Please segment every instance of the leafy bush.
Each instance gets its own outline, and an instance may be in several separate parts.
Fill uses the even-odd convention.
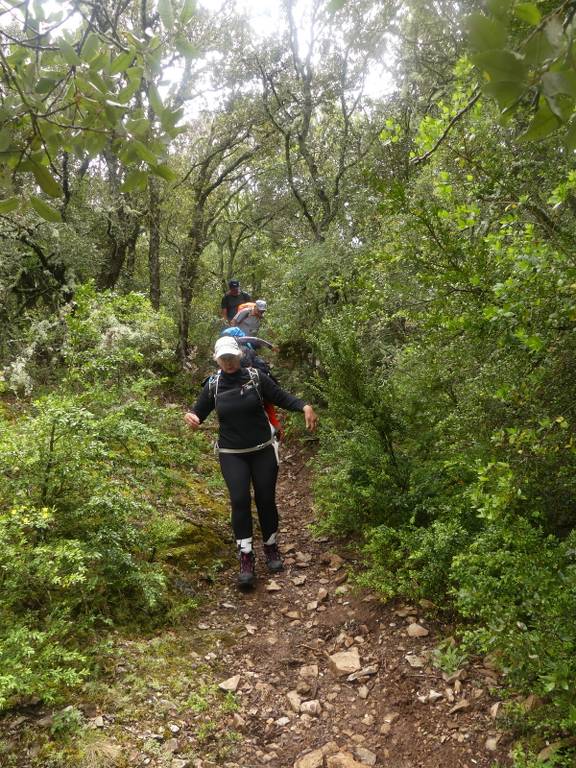
[[[158,556],[183,536],[184,524],[176,519],[174,493],[188,493],[186,473],[202,459],[201,437],[185,435],[180,410],[161,406],[149,393],[162,382],[157,373],[165,363],[171,331],[140,296],[106,296],[100,301],[89,287],[80,292],[77,313],[67,316],[61,358],[65,382],[58,394],[45,394],[26,406],[6,408],[0,419],[0,659],[11,659],[0,676],[0,709],[27,695],[53,701],[64,687],[80,683],[91,671],[98,648],[109,627],[148,621],[170,607],[167,564]]]

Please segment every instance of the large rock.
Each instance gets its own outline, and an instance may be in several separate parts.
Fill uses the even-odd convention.
[[[221,682],[218,687],[222,690],[228,692],[234,692],[237,690],[240,680],[240,675],[236,675]]]
[[[376,766],[377,757],[375,753],[368,749],[362,746],[356,746],[354,749],[355,756],[362,764],[370,766]]]
[[[327,768],[365,768],[365,764],[358,762],[351,753],[345,752],[340,752],[336,754],[328,757],[326,762]]]
[[[324,756],[322,749],[317,749],[298,759],[294,764],[294,768],[322,768]]]
[[[348,651],[339,652],[329,657],[329,664],[330,668],[335,674],[340,676],[345,675],[349,675],[361,669],[361,662],[358,650],[355,646]]]
[[[418,637],[424,637],[429,634],[429,630],[417,623],[410,623],[407,629],[407,633],[409,637],[417,638]]]

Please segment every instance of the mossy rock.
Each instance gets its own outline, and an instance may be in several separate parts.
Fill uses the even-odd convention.
[[[181,531],[173,543],[160,551],[157,559],[171,564],[180,570],[188,571],[198,569],[204,569],[211,566],[215,561],[225,558],[230,554],[230,542],[212,527],[191,523],[184,523]]]

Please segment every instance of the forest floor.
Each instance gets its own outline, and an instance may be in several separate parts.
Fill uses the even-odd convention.
[[[393,768],[479,768],[508,763],[509,738],[497,729],[498,679],[490,664],[478,659],[449,674],[431,665],[432,652],[448,629],[434,622],[432,608],[398,603],[383,604],[375,595],[348,584],[348,570],[354,563],[343,544],[313,535],[307,448],[285,447],[278,498],[283,522],[281,548],[285,557],[285,571],[270,578],[257,544],[258,583],[254,590],[242,593],[235,588],[236,566],[220,572],[206,589],[192,625],[146,638],[120,642],[121,650],[107,675],[64,710],[12,714],[2,724],[10,766],[72,765],[93,768],[108,766],[151,766],[155,768],[257,768],[358,768],[372,765]]]

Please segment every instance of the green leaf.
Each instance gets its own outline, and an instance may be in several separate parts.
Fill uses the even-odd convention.
[[[508,82],[523,81],[526,72],[524,64],[514,53],[504,50],[491,50],[476,54],[471,57],[472,62],[487,73],[492,81],[504,81]]]
[[[568,152],[574,152],[576,149],[576,120],[570,123],[564,140],[564,145]]]
[[[546,101],[551,111],[559,118],[562,123],[567,123],[570,119],[574,111],[574,98],[562,94],[558,94],[555,96],[545,96]]]
[[[109,74],[110,64],[110,56],[108,50],[105,50],[100,53],[95,58],[90,61],[90,68],[95,71],[100,71],[106,74]]]
[[[124,182],[120,187],[120,191],[125,193],[137,190],[145,190],[148,183],[148,175],[145,171],[133,170],[128,173],[128,174]]]
[[[506,109],[516,102],[521,97],[525,90],[523,84],[517,82],[497,81],[493,81],[483,85],[483,89],[486,94],[496,99],[501,110]]]
[[[515,6],[514,13],[520,19],[536,27],[540,23],[541,17],[541,13],[535,4],[531,3],[520,3]]]
[[[86,61],[89,62],[97,56],[100,50],[101,42],[99,36],[92,32],[88,34],[88,35],[82,47],[81,54],[82,58]]]
[[[124,52],[119,55],[112,61],[110,69],[110,74],[115,75],[126,71],[130,67],[135,55],[133,51],[127,51],[129,52]]]
[[[194,44],[182,36],[178,36],[175,41],[175,46],[177,50],[180,54],[186,58],[195,58],[199,56],[200,52],[198,46]]]
[[[158,0],[158,12],[165,28],[168,31],[172,30],[174,26],[174,16],[172,4],[171,0]]]
[[[131,145],[135,152],[138,157],[145,162],[151,164],[156,164],[158,159],[154,153],[145,145],[141,142],[137,140],[132,140]]]
[[[506,42],[507,35],[506,28],[498,21],[479,13],[474,13],[465,18],[465,27],[468,32],[468,38],[473,48],[478,51],[493,50],[503,48]]]
[[[126,122],[126,129],[132,134],[139,136],[145,136],[149,132],[150,128],[150,121],[145,118],[140,118],[138,119],[131,119]]]
[[[157,116],[163,111],[164,107],[160,96],[157,87],[151,82],[148,87],[148,97],[153,110]]]
[[[191,19],[193,18],[196,12],[196,0],[185,0],[183,7],[181,11],[179,19],[181,24],[184,25],[188,24]]]
[[[524,48],[524,58],[528,65],[537,67],[543,64],[547,59],[551,57],[554,52],[554,48],[549,42],[544,32],[541,30],[535,33],[529,40]]]
[[[54,223],[62,222],[61,213],[38,197],[32,196],[30,199],[30,203],[37,214],[47,221]]]
[[[72,45],[62,39],[59,43],[59,48],[66,63],[72,66],[76,66],[82,64],[82,59],[78,55],[76,51]]]
[[[151,171],[156,175],[170,182],[174,181],[179,177],[172,169],[165,165],[150,165]]]
[[[165,108],[162,112],[160,116],[161,126],[162,124],[163,129],[167,131],[174,127],[176,124],[182,117],[184,113],[184,108],[179,108],[175,110],[171,110],[170,108]]]
[[[41,77],[38,81],[35,87],[35,92],[43,94],[48,93],[54,88],[56,80],[48,77]]]
[[[16,197],[13,197],[8,199],[0,201],[0,214],[5,214],[10,213],[18,208],[20,204],[20,199]]]
[[[0,152],[5,152],[8,148],[10,146],[12,137],[9,131],[2,129],[0,132]]]
[[[502,18],[503,20],[507,21],[507,16],[509,11],[512,4],[512,0],[487,0],[486,5],[487,8],[492,15],[498,18]]]
[[[573,69],[555,72],[546,72],[542,77],[542,89],[546,96],[554,96],[560,94],[576,97],[576,73]]]
[[[45,193],[52,197],[58,197],[62,195],[62,189],[59,183],[54,178],[45,166],[40,165],[33,162],[32,171],[39,186]]]
[[[86,74],[87,79],[103,94],[109,94],[109,89],[106,83],[100,75],[96,71],[89,70]]]
[[[545,100],[541,100],[539,108],[527,130],[517,139],[521,143],[541,139],[558,129],[561,124],[560,120],[551,110]]]
[[[558,16],[554,16],[546,25],[544,28],[544,32],[548,41],[553,48],[557,49],[561,47],[563,43],[564,35],[563,25],[561,20]]]

